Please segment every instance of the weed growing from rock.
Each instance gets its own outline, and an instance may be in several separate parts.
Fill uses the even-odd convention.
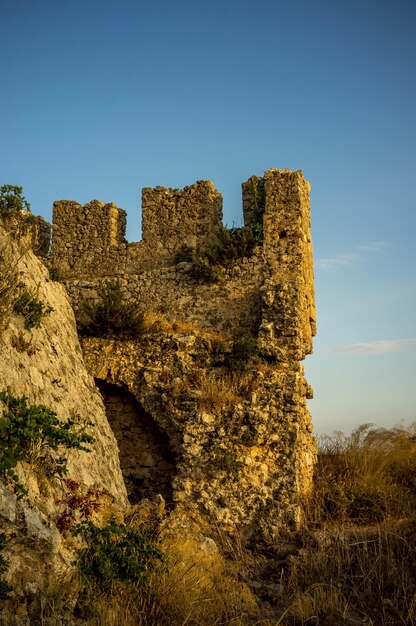
[[[136,303],[124,300],[122,287],[120,281],[117,280],[101,284],[98,290],[98,296],[97,301],[83,300],[78,308],[76,316],[78,329],[81,335],[88,336],[116,336],[122,338],[139,338],[143,335],[145,328],[144,314]]]
[[[233,379],[229,376],[224,375],[220,376],[212,374],[208,376],[202,376],[197,382],[197,388],[198,392],[197,401],[197,410],[200,412],[204,411],[209,412],[218,412],[225,406],[239,403],[241,399],[238,395],[238,390]]]
[[[177,263],[185,261],[193,263],[190,269],[190,276],[199,282],[210,283],[220,282],[224,276],[224,268],[241,258],[248,257],[252,255],[256,246],[262,245],[263,239],[263,228],[261,223],[252,224],[254,225],[238,228],[234,227],[230,228],[221,225],[218,230],[212,244],[199,253],[194,250],[190,246],[184,245],[175,252],[172,262]]]
[[[93,424],[79,417],[76,413],[72,413],[68,421],[64,422],[58,419],[54,411],[43,405],[29,405],[26,397],[13,397],[3,390],[0,394],[0,399],[6,407],[0,418],[0,475],[11,482],[17,494],[21,496],[28,494],[20,480],[15,468],[19,462],[28,462],[40,469],[50,476],[58,475],[62,477],[66,472],[67,460],[65,456],[59,455],[63,449],[77,449],[89,452],[87,445],[95,440],[87,431]],[[51,451],[58,454],[51,456]]]
[[[63,274],[59,268],[55,266],[51,266],[48,268],[49,278],[50,280],[55,281],[59,281],[57,282],[64,280],[64,278]]]
[[[208,259],[209,263],[213,265],[219,264],[223,265],[241,258],[251,256],[255,247],[261,245],[263,240],[263,232],[260,224],[253,224],[255,225],[238,228],[237,227],[229,228],[221,226],[218,231],[214,243],[204,251],[202,256]]]
[[[257,338],[251,330],[246,328],[237,328],[233,335],[233,341],[231,351],[226,356],[224,364],[229,370],[245,371],[252,360],[259,357],[257,342]]]
[[[174,254],[173,259],[173,264],[177,264],[181,262],[192,262],[194,254],[194,248],[184,243]]]
[[[238,480],[242,468],[244,464],[238,458],[236,450],[233,448],[226,448],[218,446],[212,451],[211,462],[212,467],[217,471],[222,471],[234,482]]]
[[[21,315],[24,319],[24,325],[27,330],[31,330],[33,328],[40,328],[44,317],[50,314],[54,309],[40,300],[36,295],[25,289],[22,292],[14,304],[13,310],[17,315]]]
[[[29,356],[32,356],[38,352],[39,348],[35,345],[33,345],[32,336],[26,337],[22,331],[17,332],[19,333],[13,335],[11,339],[11,345],[17,352],[21,353],[25,353]]]

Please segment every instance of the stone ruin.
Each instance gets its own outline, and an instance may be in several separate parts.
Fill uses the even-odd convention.
[[[210,181],[200,181],[181,190],[159,187],[142,189],[142,241],[130,244],[125,240],[126,213],[119,207],[94,200],[84,206],[70,200],[54,202],[52,247],[47,262],[61,271],[75,309],[82,298],[95,299],[101,282],[118,279],[126,299],[135,301],[152,321],[141,340],[121,340],[114,338],[84,338],[82,343],[86,364],[103,396],[110,424],[118,440],[121,465],[131,503],[161,493],[168,507],[184,506],[204,514],[230,532],[242,527],[274,535],[283,524],[300,522],[300,502],[310,491],[316,451],[306,399],[313,396],[300,362],[312,351],[312,338],[315,333],[313,263],[310,224],[309,184],[300,171],[270,169],[261,177],[253,176],[242,185],[244,226],[261,225],[264,238],[250,256],[238,259],[225,267],[220,281],[209,283],[194,279],[191,262],[174,262],[175,253],[185,244],[200,253],[213,242],[222,222],[222,197]],[[239,331],[251,333],[256,342],[256,357],[244,372],[233,372],[225,366]]]

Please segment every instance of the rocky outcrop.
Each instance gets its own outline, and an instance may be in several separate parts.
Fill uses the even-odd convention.
[[[68,472],[64,477],[52,479],[27,463],[20,464],[17,469],[20,481],[28,489],[28,495],[18,499],[11,483],[0,477],[0,531],[6,534],[7,539],[5,556],[9,559],[8,576],[14,591],[14,602],[20,606],[14,618],[7,614],[0,618],[0,624],[24,623],[31,604],[38,602],[43,588],[58,578],[62,581],[72,571],[73,551],[59,529],[59,520],[65,508],[62,502],[67,495],[66,480],[75,481],[79,486],[79,493],[101,493],[101,514],[112,509],[124,509],[127,504],[126,489],[119,466],[117,442],[107,420],[102,398],[85,366],[78,338],[72,309],[63,286],[49,279],[47,270],[34,255],[12,240],[4,229],[0,227],[0,257],[1,271],[13,272],[17,280],[17,292],[26,291],[42,303],[47,314],[43,315],[39,327],[25,328],[25,317],[5,308],[1,311],[5,328],[0,337],[0,389],[15,397],[25,396],[29,405],[44,405],[56,412],[57,417],[64,422],[77,416],[91,422],[90,432],[94,439],[89,452],[73,450],[64,451],[68,458]],[[0,403],[0,410],[4,412],[5,406]],[[22,621],[17,620],[21,612]]]

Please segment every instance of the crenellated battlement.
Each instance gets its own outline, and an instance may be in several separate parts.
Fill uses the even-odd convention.
[[[255,524],[260,512],[266,528],[284,521],[298,521],[298,499],[311,488],[315,448],[306,400],[312,395],[300,362],[312,351],[312,338],[315,333],[315,314],[312,246],[310,230],[309,184],[300,171],[270,169],[261,177],[253,176],[242,184],[243,215],[246,229],[239,234],[257,234],[253,245],[243,254],[234,254],[221,264],[214,265],[217,280],[207,280],[194,269],[222,233],[222,197],[210,181],[200,181],[181,190],[159,187],[142,189],[142,241],[128,244],[125,239],[126,213],[115,205],[94,200],[84,206],[72,201],[59,201],[54,204],[52,249],[49,262],[60,270],[75,308],[82,299],[97,300],[101,283],[118,279],[125,300],[132,301],[162,328],[173,329],[147,334],[143,343],[113,339],[84,339],[83,349],[88,368],[108,394],[108,410],[119,435],[124,472],[135,479],[156,481],[148,489],[167,489],[175,502],[192,502],[227,528]],[[244,375],[250,382],[250,391],[244,393],[236,382],[235,395],[216,410],[200,407],[204,383],[234,379],[226,358],[239,336],[249,338],[257,354]],[[150,479],[147,461],[150,434],[134,435],[138,440],[132,444],[132,424],[126,422],[126,411],[132,411],[139,422],[150,416],[168,441],[168,449],[177,457],[176,475],[159,449],[160,440],[153,445],[155,471]],[[239,478],[226,475],[221,455],[235,460]],[[192,260],[179,261],[175,253],[185,245],[194,250]],[[155,469],[166,466],[169,488]],[[134,398],[140,405],[133,411]]]
[[[99,275],[116,274],[123,272],[126,264],[127,242],[125,238],[126,222],[126,212],[112,203],[106,204],[97,200],[93,200],[84,206],[74,201],[68,200],[54,201],[53,212],[53,229],[51,255],[51,263],[60,269],[65,276],[80,275]]]
[[[144,188],[142,192],[142,238],[140,242],[127,243],[125,237],[126,213],[114,204],[107,204],[94,200],[84,206],[72,201],[58,201],[54,203],[52,248],[50,262],[65,276],[75,304],[81,295],[94,295],[94,287],[99,279],[116,278],[122,281],[127,297],[139,299],[147,309],[175,318],[187,319],[200,325],[228,330],[236,324],[253,325],[260,315],[261,321],[258,333],[263,352],[273,358],[282,353],[290,352],[294,358],[303,359],[312,349],[312,337],[315,333],[315,317],[312,248],[310,229],[309,185],[300,171],[269,169],[263,177],[253,176],[242,184],[242,201],[245,226],[259,225],[263,234],[263,241],[249,258],[238,259],[225,268],[219,284],[200,284],[193,279],[189,264],[174,265],[173,256],[185,244],[200,253],[213,242],[222,222],[222,197],[211,181],[199,181],[181,190],[162,187]]]
[[[188,245],[199,251],[209,244],[222,221],[222,197],[211,181],[197,181],[194,185],[188,186],[181,190],[172,189],[163,187],[147,188],[142,189],[142,242],[155,256],[160,258],[172,255],[182,245]]]

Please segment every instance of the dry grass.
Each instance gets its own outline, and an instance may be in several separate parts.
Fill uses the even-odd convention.
[[[114,584],[111,594],[102,592],[99,588],[92,589],[86,602],[79,605],[78,615],[86,626],[217,626],[229,624],[240,626],[251,624],[259,626],[272,626],[272,622],[262,618],[259,604],[247,586],[238,580],[236,571],[230,570],[230,564],[215,550],[215,544],[189,537],[180,538],[176,537],[167,538],[159,544],[166,557],[166,562],[153,573],[145,584],[126,587],[121,584]],[[53,597],[49,597],[45,603],[44,617],[63,615],[62,600],[54,604]],[[58,598],[62,599],[62,594],[58,594]]]
[[[416,500],[416,424],[407,429],[397,427],[392,429],[373,428],[369,424],[358,428],[348,437],[338,433],[333,437],[326,437],[321,441],[315,483],[315,493],[312,509],[309,513],[309,519],[346,521],[357,523],[370,523],[382,521],[390,517],[407,516],[415,512]]]
[[[278,624],[291,625],[351,625],[366,624],[370,626],[397,625],[416,625],[416,449],[415,428],[374,429],[367,425],[361,427],[348,437],[339,434],[322,441],[315,481],[315,492],[305,514],[310,527],[294,538],[301,549],[281,569],[282,594],[278,602]]]
[[[241,398],[238,394],[237,389],[232,378],[226,375],[214,375],[210,374],[204,376],[199,380],[197,402],[197,408],[199,412],[215,413],[225,406],[237,404],[241,402]]]
[[[240,626],[248,623],[248,619],[259,618],[259,606],[249,589],[238,580],[235,572],[226,570],[229,566],[210,544],[199,543],[193,538],[175,539],[168,540],[162,547],[167,555],[167,570],[152,577],[150,585],[165,620],[165,624],[171,626],[212,626],[222,624],[232,624]]]
[[[215,412],[226,406],[239,404],[253,392],[257,386],[256,382],[248,372],[230,372],[226,371],[217,373],[201,374],[195,382],[196,387],[198,391],[197,404],[198,411]]]
[[[159,330],[163,332],[177,334],[193,334],[211,341],[211,343],[222,347],[225,342],[230,340],[230,336],[225,333],[221,333],[213,329],[206,327],[202,327],[195,323],[178,320],[168,320],[162,313],[150,312],[146,312],[145,317],[145,324],[148,329],[152,329]]]
[[[322,534],[317,541],[307,540],[297,557],[292,560],[287,571],[282,577],[285,598],[281,610],[280,623],[288,625],[319,624],[367,624],[377,626],[392,624],[416,625],[416,597],[414,564],[416,560],[416,526],[414,521],[401,525],[386,523],[365,530],[340,528],[337,534]]]

